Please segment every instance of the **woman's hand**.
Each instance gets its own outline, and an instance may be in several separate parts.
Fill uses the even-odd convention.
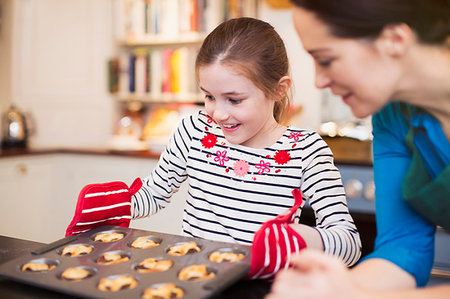
[[[292,257],[291,262],[292,267],[284,271],[278,273],[271,288],[271,293],[264,298],[269,299],[289,299],[297,298],[301,299],[318,298],[322,299],[329,298],[344,298],[349,299],[362,297],[363,293],[361,289],[353,282],[349,271],[345,264],[335,257],[327,255],[321,251],[310,249],[305,249],[298,254]]]

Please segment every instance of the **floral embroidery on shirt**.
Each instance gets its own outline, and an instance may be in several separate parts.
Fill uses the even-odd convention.
[[[291,157],[290,156],[289,152],[288,152],[284,150],[279,150],[281,151],[277,151],[274,157],[275,162],[280,165],[287,164],[285,163],[289,162]]]
[[[228,161],[229,159],[228,155],[227,157],[227,152],[225,149],[222,153],[219,149],[216,153],[217,156],[214,159],[215,162],[220,162],[218,163],[222,166],[224,166],[224,162]]]
[[[300,132],[291,132],[289,137],[287,138],[291,139],[294,139],[295,141],[299,141],[299,138],[303,136],[305,136]]]
[[[254,166],[258,169],[259,169],[258,173],[261,175],[262,174],[264,174],[264,172],[268,172],[268,173],[270,172],[270,168],[269,168],[271,164],[270,163],[270,162],[265,163],[262,159],[260,162],[260,164]]]
[[[206,114],[207,119],[207,123],[213,123],[217,124],[217,123],[211,116],[207,115]]]
[[[233,168],[234,173],[238,176],[243,177],[247,174],[249,169],[249,165],[247,161],[241,160],[239,160],[234,163]]]
[[[201,141],[202,145],[207,149],[211,148],[215,146],[217,142],[217,136],[213,135],[215,134],[207,133]]]

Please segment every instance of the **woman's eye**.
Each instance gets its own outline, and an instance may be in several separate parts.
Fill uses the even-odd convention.
[[[323,67],[327,67],[331,65],[332,59],[322,60],[317,59],[316,61],[319,66]]]

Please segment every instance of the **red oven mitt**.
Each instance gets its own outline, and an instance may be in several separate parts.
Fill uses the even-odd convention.
[[[66,236],[77,234],[98,226],[109,225],[128,227],[131,219],[131,198],[142,186],[141,178],[137,178],[129,188],[124,182],[113,182],[98,184],[91,184],[84,187],[79,194],[75,214],[66,231]]]
[[[299,189],[294,189],[292,192],[296,203],[290,208],[286,214],[280,215],[275,218],[264,223],[259,230],[255,233],[252,248],[251,267],[247,278],[252,279],[272,279],[278,271],[289,267],[290,259],[292,253],[296,253],[307,247],[304,239],[288,224],[294,222],[295,213],[301,205],[302,201],[302,196]]]

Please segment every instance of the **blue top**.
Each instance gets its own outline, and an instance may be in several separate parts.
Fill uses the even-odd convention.
[[[402,182],[411,161],[411,154],[404,140],[409,128],[406,114],[402,109],[400,103],[393,103],[388,105],[373,117],[373,150],[376,208],[377,234],[374,251],[363,259],[380,258],[390,261],[415,277],[417,286],[424,286],[428,282],[434,258],[434,242],[435,226],[426,220],[414,210],[409,205],[402,197]],[[410,121],[412,126],[425,128],[429,157],[424,157],[426,166],[433,178],[450,160],[450,146],[439,122],[432,116],[420,110],[414,109]]]

